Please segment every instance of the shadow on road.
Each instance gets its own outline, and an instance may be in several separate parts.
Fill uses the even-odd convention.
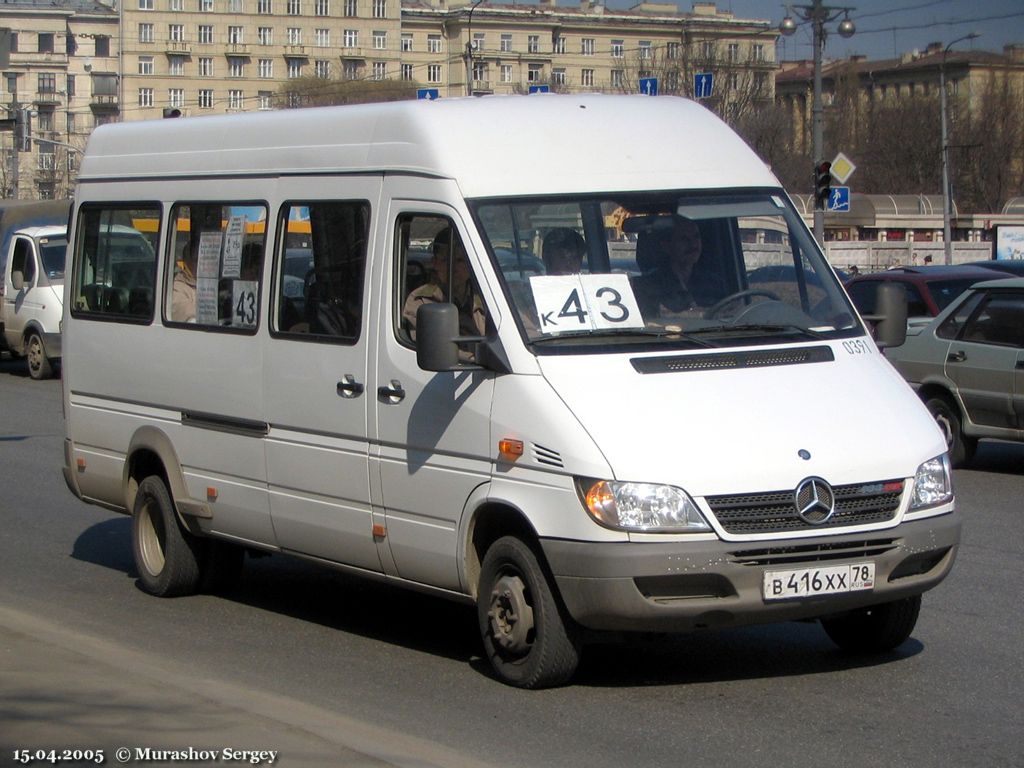
[[[983,440],[979,442],[975,456],[966,468],[971,470],[1009,474],[1024,475],[1024,444],[990,440]]]

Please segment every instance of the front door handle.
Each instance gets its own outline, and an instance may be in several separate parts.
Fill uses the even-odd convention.
[[[967,358],[966,352],[962,350],[957,350],[957,351],[949,353],[947,357],[947,362],[964,362]]]
[[[356,381],[353,375],[349,374],[344,374],[342,381],[337,382],[337,393],[342,397],[348,399],[356,398],[364,392],[364,385]]]
[[[382,401],[387,403],[396,404],[404,399],[406,393],[399,380],[392,379],[390,383],[391,387],[383,386],[378,387],[378,398]]]

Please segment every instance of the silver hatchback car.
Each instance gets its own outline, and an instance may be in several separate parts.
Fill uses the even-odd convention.
[[[906,342],[902,347],[885,349],[885,355],[922,398],[945,434],[953,466],[963,465],[971,459],[979,438],[1024,441],[1024,277],[976,283],[927,325],[909,329]]]

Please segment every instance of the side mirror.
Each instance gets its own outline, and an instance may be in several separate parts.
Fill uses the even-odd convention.
[[[424,303],[418,307],[416,315],[416,329],[417,363],[422,370],[438,372],[455,370],[459,368],[458,347],[456,341],[459,337],[459,316],[457,307],[450,303]]]
[[[25,286],[25,281],[23,272],[20,270],[14,270],[12,273],[12,287],[17,291],[22,290]]]
[[[881,349],[888,347],[899,347],[905,342],[907,333],[907,303],[905,291],[901,285],[890,282],[883,282],[877,287],[876,314],[867,318],[875,322],[874,336],[877,346]]]

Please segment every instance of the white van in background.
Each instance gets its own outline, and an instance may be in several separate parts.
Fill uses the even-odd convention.
[[[606,631],[684,632],[777,621],[817,619],[838,646],[877,652],[899,646],[914,630],[922,595],[949,574],[961,532],[943,439],[931,416],[882,356],[778,181],[743,142],[705,108],[675,97],[543,95],[411,102],[105,125],[95,129],[83,159],[75,201],[64,319],[65,478],[75,496],[133,516],[132,541],[141,587],[158,596],[186,595],[238,572],[246,551],[289,553],[364,576],[475,604],[486,654],[500,680],[523,688],[556,685],[572,677],[585,639]],[[905,334],[905,307],[887,291],[876,331],[878,344],[900,344]],[[126,270],[114,242],[127,229],[148,244]],[[869,399],[867,411],[836,406]]]
[[[64,274],[67,243],[67,226],[61,225],[22,228],[11,233],[0,279],[0,324],[4,345],[13,355],[26,357],[30,376],[37,380],[51,377],[61,358],[62,351],[60,330],[63,311]]]

